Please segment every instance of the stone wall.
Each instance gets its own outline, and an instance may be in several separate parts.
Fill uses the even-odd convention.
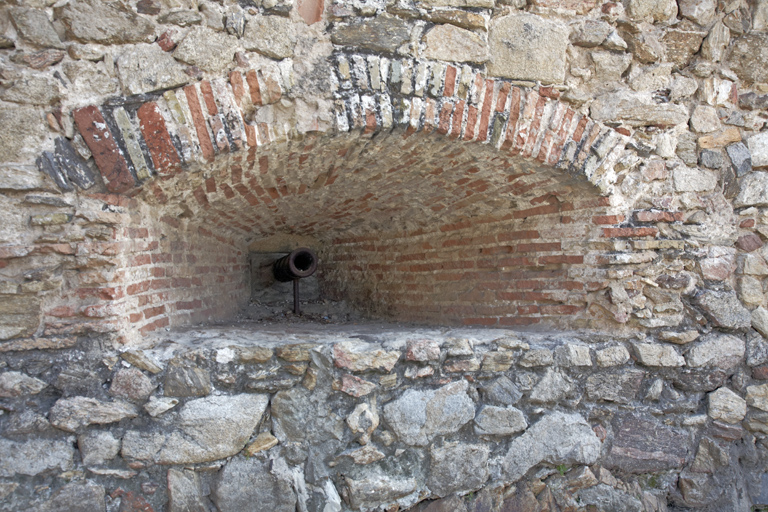
[[[254,498],[231,490],[251,483],[283,501],[265,509],[325,510],[410,507],[423,500],[439,510],[596,509],[661,510],[668,506],[742,510],[766,503],[765,400],[768,266],[768,2],[755,1],[589,0],[260,1],[146,0],[118,2],[28,0],[0,5],[0,287],[1,442],[6,446],[1,486],[5,509],[220,510],[241,508]],[[249,299],[248,250],[278,237],[290,246],[308,238],[317,242],[321,291],[328,297],[348,300],[371,316],[437,324],[554,329],[574,335],[457,334],[470,348],[431,332],[423,345],[377,338],[388,366],[356,370],[328,346],[284,350],[190,349],[162,355],[168,330],[232,319]],[[382,425],[357,448],[355,422],[375,420]],[[433,404],[462,418],[427,428]],[[559,450],[550,442],[553,423],[569,426],[561,434],[574,450]],[[317,430],[295,431],[317,403],[326,414],[310,418]],[[244,459],[257,437],[276,446]],[[130,354],[151,346],[158,368]],[[666,449],[652,451],[651,431]],[[488,433],[506,422],[518,430]],[[212,430],[227,436],[207,445]],[[216,419],[235,410],[226,426]]]
[[[349,326],[333,332],[306,328],[287,335],[233,328],[179,331],[150,349],[103,353],[100,362],[81,349],[44,358],[13,355],[0,379],[3,407],[2,510],[236,511],[245,510],[473,510],[603,510],[662,511],[674,506],[722,510],[749,510],[751,503],[765,504],[765,447],[762,437],[768,427],[768,386],[751,380],[764,377],[768,347],[763,339],[712,333],[695,340],[683,357],[677,348],[654,339],[597,336],[524,334],[501,330],[370,329]]]

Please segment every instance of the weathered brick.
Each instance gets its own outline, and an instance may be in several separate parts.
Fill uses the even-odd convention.
[[[200,145],[200,148],[204,158],[208,161],[213,161],[215,154],[211,139],[199,101],[197,91],[194,85],[189,85],[184,87],[184,91],[188,104]]]
[[[95,162],[104,179],[108,190],[117,193],[124,193],[134,187],[136,183],[120,150],[113,135],[110,131],[103,116],[96,106],[88,106],[73,111],[73,118],[83,138],[91,151]]]
[[[181,171],[181,160],[172,142],[163,117],[156,102],[149,102],[142,105],[137,112],[140,123],[140,128],[156,170],[162,176],[171,176]]]

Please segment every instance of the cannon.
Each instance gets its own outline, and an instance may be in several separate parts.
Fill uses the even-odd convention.
[[[313,251],[307,248],[297,248],[287,255],[277,260],[273,263],[273,275],[276,280],[282,282],[293,281],[294,309],[295,314],[300,314],[299,295],[299,279],[311,276],[317,270],[317,256]]]

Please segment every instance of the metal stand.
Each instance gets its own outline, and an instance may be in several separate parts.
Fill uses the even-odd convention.
[[[299,295],[299,278],[294,278],[293,281],[293,288],[294,306],[293,311],[294,309],[294,314],[299,315],[301,314],[300,310]]]

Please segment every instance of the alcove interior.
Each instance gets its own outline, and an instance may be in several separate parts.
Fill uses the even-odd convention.
[[[600,263],[600,254],[611,249],[602,228],[608,218],[609,202],[590,183],[551,166],[500,151],[489,144],[460,142],[438,134],[410,134],[398,130],[367,136],[360,133],[315,136],[218,157],[214,163],[197,172],[185,172],[146,184],[130,206],[131,224],[120,232],[125,246],[120,277],[126,294],[119,300],[126,333],[140,337],[161,329],[248,319],[247,308],[257,294],[252,287],[254,258],[278,257],[301,245],[313,249],[319,257],[315,292],[308,280],[306,298],[329,303],[341,301],[356,314],[347,317],[410,322],[428,325],[506,327],[589,327],[593,314],[587,310],[588,294],[604,292],[609,269]],[[279,292],[289,311],[290,282]]]

